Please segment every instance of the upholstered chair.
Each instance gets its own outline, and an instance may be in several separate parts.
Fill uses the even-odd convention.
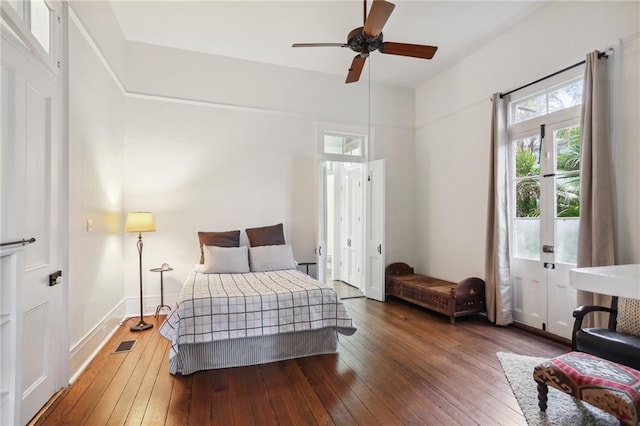
[[[640,300],[614,297],[612,301],[612,306],[608,307],[589,305],[581,306],[574,310],[573,314],[575,320],[572,338],[572,350],[587,353],[640,370]],[[609,312],[609,322],[607,328],[583,328],[582,324],[586,315],[593,312]]]

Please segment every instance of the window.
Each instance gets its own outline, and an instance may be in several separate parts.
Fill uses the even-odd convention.
[[[510,103],[509,107],[510,117],[509,124],[521,123],[539,117],[579,105],[582,103],[582,78],[576,78],[571,80],[538,92]]]
[[[6,4],[2,4],[3,12],[3,19],[7,21],[13,32],[29,47],[33,50],[45,56],[50,57],[53,55],[54,45],[54,28],[53,21],[55,14],[53,6],[45,0],[8,0]]]
[[[360,135],[348,135],[332,133],[325,133],[324,138],[324,153],[329,154],[337,154],[357,156],[362,156],[363,152],[364,136]]]
[[[29,2],[30,6],[30,27],[31,31],[35,37],[49,55],[51,52],[50,39],[51,25],[51,11],[46,3],[42,0],[32,0]]]
[[[579,119],[582,100],[582,80],[580,76],[509,102],[509,135],[511,143],[512,243],[514,258],[540,261],[545,251],[555,254],[553,261],[575,265],[577,258],[577,239],[580,211],[580,132]]]

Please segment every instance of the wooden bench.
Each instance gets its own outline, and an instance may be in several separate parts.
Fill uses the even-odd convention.
[[[533,377],[538,385],[538,404],[541,411],[545,412],[547,408],[548,389],[549,385],[563,392],[612,414],[624,425],[635,425],[639,423],[640,401],[640,372],[630,367],[615,363],[589,354],[578,352],[571,352],[544,362],[534,368]]]
[[[404,263],[392,263],[385,268],[385,289],[387,295],[393,296],[449,316],[451,324],[455,324],[455,318],[486,312],[485,301],[485,288],[484,281],[479,278],[468,278],[458,283],[454,283],[423,275],[415,274],[413,268]]]

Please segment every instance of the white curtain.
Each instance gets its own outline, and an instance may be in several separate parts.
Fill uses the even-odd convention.
[[[488,319],[498,325],[506,325],[513,322],[509,256],[508,201],[508,145],[506,131],[506,104],[499,94],[494,94],[492,98],[493,109],[492,114],[491,147],[490,172],[488,199],[486,249],[485,264],[486,302]]]
[[[587,54],[586,62],[581,120],[581,154],[580,223],[578,238],[578,267],[615,265],[614,206],[609,115],[609,86],[606,57],[602,59],[598,50]],[[578,305],[597,305],[606,306],[610,305],[610,297],[579,291],[578,296]],[[595,317],[595,321],[587,321],[586,325],[604,326],[606,317]]]

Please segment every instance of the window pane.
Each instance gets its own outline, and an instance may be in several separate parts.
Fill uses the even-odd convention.
[[[342,154],[342,148],[343,138],[340,136],[328,135],[324,135],[324,152],[332,154]]]
[[[353,155],[359,156],[363,153],[361,151],[362,141],[360,137],[345,138],[343,154]]]
[[[324,153],[335,154],[340,154],[358,156],[362,156],[364,141],[364,137],[360,136],[325,134],[324,139]]]
[[[577,263],[578,232],[579,224],[579,219],[556,219],[556,242],[555,246],[556,256],[556,261],[564,263],[575,264]]]
[[[578,173],[564,175],[556,178],[556,202],[557,212],[556,214],[558,218],[575,217],[580,217],[580,178]]]
[[[516,177],[537,176],[540,174],[540,162],[539,158],[540,152],[540,140],[538,135],[514,141],[515,167]]]
[[[40,0],[31,0],[31,31],[43,47],[47,53],[50,53],[50,10],[44,1]]]
[[[514,222],[515,227],[514,242],[514,256],[519,258],[536,260],[540,260],[540,220],[536,219],[530,219],[520,220],[516,219]]]
[[[540,166],[539,162],[540,148],[540,140],[538,135],[529,137],[514,141],[515,169],[515,189],[516,217],[538,217],[540,213]]]
[[[511,103],[511,123],[518,123],[524,121],[546,114],[546,103],[545,92],[542,93],[538,93],[523,99]]]
[[[540,217],[540,179],[536,177],[526,178],[516,181],[516,217]]]
[[[556,172],[577,171],[580,169],[580,127],[576,125],[554,131],[554,138],[556,149]]]
[[[582,104],[583,82],[582,78],[580,78],[549,90],[548,107],[548,111],[549,113]]]

